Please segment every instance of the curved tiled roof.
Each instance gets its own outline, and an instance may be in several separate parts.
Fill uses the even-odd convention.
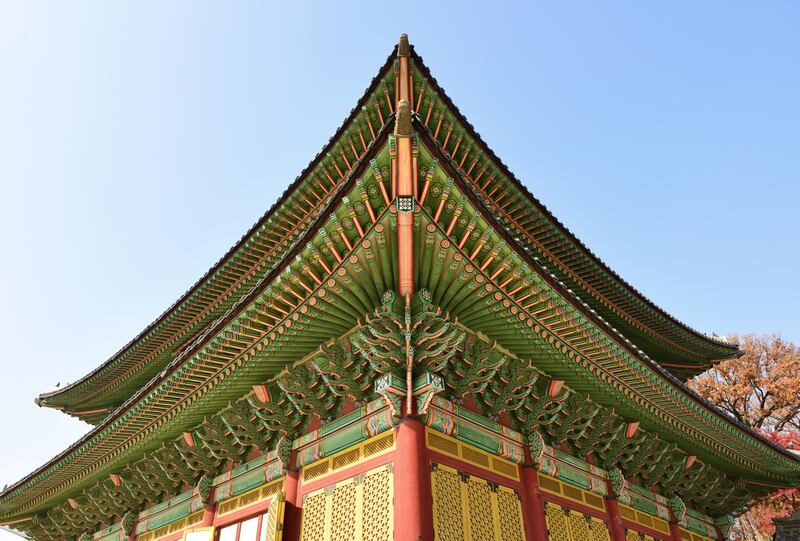
[[[356,105],[328,142],[265,214],[191,287],[171,306],[127,344],[94,370],[68,385],[41,394],[35,399],[39,406],[53,407],[92,423],[98,423],[172,360],[180,350],[206,330],[223,310],[209,311],[208,315],[190,327],[175,340],[171,322],[180,318],[182,312],[192,313],[198,310],[208,310],[209,306],[220,301],[200,294],[221,272],[243,252],[253,237],[268,228],[270,221],[292,195],[296,193],[322,160],[330,154],[365,113],[368,100],[390,74],[395,54],[393,50]],[[250,262],[249,268],[238,268],[234,270],[242,284],[232,296],[245,294],[252,280],[242,280],[248,272],[252,273],[256,265]],[[231,286],[221,293],[230,297]],[[270,266],[266,266],[258,274],[263,275]],[[236,299],[230,299],[221,306],[229,305]],[[136,353],[142,349],[146,349],[146,355]],[[171,332],[162,332],[167,327]]]
[[[229,396],[206,397],[198,391],[210,381],[201,378],[191,381],[189,376],[172,385],[187,367],[194,368],[215,365],[205,348],[226,347],[230,328],[239,325],[239,319],[258,318],[248,310],[269,287],[280,282],[278,278],[304,249],[310,250],[305,243],[313,235],[322,234],[324,223],[337,221],[328,212],[346,202],[345,190],[354,190],[361,170],[365,169],[377,146],[383,146],[392,118],[388,116],[377,136],[364,151],[350,168],[346,179],[334,187],[317,210],[307,215],[292,241],[280,251],[279,257],[247,288],[237,295],[223,311],[195,333],[185,339],[175,354],[160,365],[151,365],[152,374],[145,383],[126,396],[113,411],[85,436],[46,464],[0,493],[0,516],[7,517],[50,505],[56,497],[62,498],[72,490],[81,489],[88,479],[98,475],[114,461],[133,457],[132,447],[141,452],[147,440],[165,436],[154,432],[160,426],[170,425],[172,411],[150,403],[151,397],[156,403],[166,395],[190,411],[191,401],[188,397],[198,397],[198,403],[212,400],[214,407],[224,404]],[[738,451],[756,450],[759,456],[769,456],[768,474],[779,479],[800,474],[800,462],[795,455],[766,440],[743,425],[724,415],[689,389],[647,352],[640,349],[638,340],[630,341],[626,329],[611,322],[593,298],[579,295],[560,274],[535,254],[536,248],[519,238],[515,225],[498,219],[493,212],[493,204],[445,150],[439,145],[441,161],[458,176],[459,187],[507,245],[523,256],[550,287],[578,313],[598,329],[604,340],[608,337],[624,351],[629,364],[646,367],[657,381],[678,391],[667,398],[691,412],[702,411],[701,417],[687,415],[686,424],[698,420],[699,429],[707,429],[710,434],[733,439]],[[638,301],[645,302],[672,326],[672,333],[685,333],[709,347],[721,347],[735,355],[736,350],[729,345],[716,342],[679,323],[642,297]],[[284,206],[290,195],[288,190],[272,208],[236,246],[241,247]],[[238,366],[243,373],[248,365],[247,358],[243,361],[236,354],[224,368],[216,367],[216,377],[221,377],[222,371],[234,373]],[[520,193],[527,197],[567,235],[572,235],[519,184]],[[420,124],[420,140],[424,142],[436,141],[424,125]],[[322,159],[319,155],[293,185],[290,191],[298,186],[301,179]],[[42,396],[49,400],[68,391],[64,389]],[[198,407],[192,414],[201,420],[205,412]],[[325,148],[327,153],[335,147],[333,139]],[[391,56],[380,73],[389,71]],[[587,250],[587,257],[596,259],[597,265],[604,265]],[[73,390],[79,389],[80,383],[69,386]],[[610,280],[617,277],[608,268]],[[248,345],[241,346],[242,351],[256,346]],[[505,171],[505,166],[490,154]],[[113,368],[113,363],[105,363],[107,368]],[[626,283],[620,282],[617,286],[628,287]],[[630,295],[639,295],[630,288]],[[249,365],[256,364],[251,356]],[[204,410],[211,411],[207,402]],[[79,465],[69,463],[74,459]],[[326,268],[332,277],[334,272]],[[379,140],[381,145],[372,145]]]
[[[168,309],[129,343],[91,372],[69,385],[42,394],[36,399],[39,405],[58,408],[91,422],[99,421],[174,357],[176,353],[214,320],[215,313],[207,308],[215,303],[225,306],[216,298],[200,297],[201,290],[209,285],[226,265],[233,261],[255,234],[263,229],[273,215],[298,188],[318,163],[336,144],[352,124],[383,79],[390,74],[394,56],[393,51],[356,106],[323,149],[295,180],[268,212],[199,280]],[[631,336],[656,360],[673,369],[673,373],[685,378],[705,369],[713,361],[740,355],[736,346],[700,333],[668,314],[622,278],[589,249],[540,202],[485,143],[473,126],[449,98],[412,47],[412,57],[417,67],[461,125],[531,206],[549,225],[548,234],[556,231],[565,245],[572,248],[580,257],[581,269],[573,268],[567,262],[551,261],[555,273],[572,288],[584,291],[588,302],[608,320]],[[188,312],[207,309],[207,315],[176,334],[170,322],[180,317],[182,312]],[[602,282],[603,292],[596,286],[587,286],[587,275]],[[669,349],[669,344],[677,344],[682,348]],[[239,289],[232,294],[242,294]]]
[[[691,341],[694,345],[691,352],[694,358],[686,360],[697,367],[677,372],[680,376],[691,376],[708,368],[713,361],[739,356],[743,353],[733,344],[698,331],[666,312],[620,276],[596,255],[538,200],[483,140],[475,128],[453,102],[430,72],[412,46],[412,57],[427,80],[437,92],[442,101],[487,156],[540,216],[549,223],[550,227],[547,232],[557,231],[562,237],[565,244],[580,254],[581,259],[594,267],[592,277],[600,279],[615,293],[611,299],[592,291],[597,288],[569,277],[570,263],[555,261],[557,267],[553,269],[564,282],[575,288],[587,292],[587,301],[610,321],[624,329],[629,336],[640,335],[630,321],[642,322],[647,328],[662,327],[666,338],[684,342]],[[663,354],[657,354],[646,344],[642,344],[657,361],[669,365],[673,359]],[[642,310],[637,304],[643,305],[648,310]],[[647,340],[653,337],[642,336]],[[614,308],[608,307],[609,302]]]

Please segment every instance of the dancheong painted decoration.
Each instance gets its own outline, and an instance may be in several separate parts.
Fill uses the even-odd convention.
[[[86,436],[37,470],[0,493],[0,522],[39,540],[150,541],[355,540],[702,541],[723,539],[734,515],[756,496],[800,483],[799,459],[722,414],[685,387],[684,380],[739,352],[733,345],[692,330],[654,305],[596,257],[532,196],[485,144],[403,37],[337,133],[276,203],[217,264],[159,318],[109,360],[75,383],[40,396],[36,401],[96,425]]]

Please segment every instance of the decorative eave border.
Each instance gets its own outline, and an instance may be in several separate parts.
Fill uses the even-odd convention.
[[[472,179],[471,174],[474,168],[477,180],[483,175],[489,162],[506,177],[520,194],[574,246],[585,254],[587,258],[609,277],[609,281],[616,284],[651,311],[655,316],[682,333],[715,349],[717,353],[709,356],[706,360],[730,358],[743,354],[734,345],[710,337],[686,325],[659,307],[621,277],[600,259],[573,234],[532,194],[483,140],[477,131],[453,102],[425,65],[422,57],[418,55],[412,45],[411,54],[415,73],[418,68],[421,74],[438,94],[440,100],[483,153],[488,161],[481,167],[476,167],[479,159],[471,157],[467,163],[463,163],[466,152],[459,167],[468,179]],[[644,323],[620,309],[614,310],[611,301],[605,300],[611,310],[630,324],[660,340],[669,342],[669,340],[656,331],[643,327]],[[421,124],[430,129],[434,129],[431,119],[432,107],[425,111],[417,111],[423,95],[418,92],[415,110],[419,116]],[[442,124],[441,113],[435,120],[436,140]],[[458,154],[459,140],[452,154]],[[583,279],[576,276],[577,283],[584,283]],[[450,139],[448,132],[445,138],[445,146]],[[570,269],[559,263],[564,269],[569,275]],[[600,295],[597,300],[603,305],[603,299]],[[487,175],[486,180],[490,182],[492,178]],[[467,148],[466,144],[460,148]],[[679,349],[684,347],[676,345]]]
[[[104,409],[91,408],[84,411],[79,410],[78,404],[85,402],[84,397],[76,404],[69,402],[71,394],[80,393],[88,386],[95,385],[97,378],[107,377],[107,371],[113,369],[120,357],[132,351],[146,341],[150,332],[154,331],[179,310],[229,261],[252,240],[254,234],[260,231],[296,192],[324,159],[341,143],[341,139],[357,120],[367,105],[368,100],[379,90],[379,86],[383,83],[389,106],[389,113],[385,118],[375,104],[382,126],[375,129],[370,124],[369,129],[374,140],[377,134],[391,121],[392,107],[386,83],[386,79],[395,75],[393,70],[397,48],[395,47],[356,105],[325,146],[298,176],[264,215],[247,231],[235,245],[168,309],[152,323],[110,358],[94,370],[77,380],[57,390],[43,393],[37,397],[36,402],[41,406],[52,407],[92,422],[99,414],[101,418],[111,412]],[[101,386],[102,390],[119,386],[122,380],[117,377]],[[350,141],[354,155],[359,155]],[[349,164],[345,156],[343,167]],[[127,369],[127,374],[139,369]],[[365,141],[362,136],[360,143],[365,146]],[[343,180],[347,175],[339,171]],[[188,340],[197,340],[195,335]],[[283,258],[288,257],[284,249]],[[157,351],[167,347],[162,345]],[[255,270],[255,266],[249,272],[250,274]],[[93,396],[100,391],[94,390]],[[272,265],[278,265],[282,259]],[[170,348],[176,347],[173,343]],[[201,335],[206,331],[201,330]]]
[[[596,345],[613,358],[618,357],[617,353],[627,355],[648,369],[651,374],[641,374],[640,381],[649,381],[661,388],[659,395],[671,387],[697,408],[696,418],[715,419],[717,425],[727,427],[730,434],[738,434],[754,443],[779,455],[787,465],[792,464],[796,470],[796,475],[800,476],[800,459],[796,456],[759,435],[742,424],[725,416],[712,405],[689,389],[678,379],[639,349],[617,330],[613,328],[573,292],[564,285],[537,260],[529,255],[520,244],[491,213],[484,201],[479,200],[469,188],[468,179],[464,178],[463,172],[443,150],[419,119],[415,117],[414,122],[420,136],[420,143],[426,147],[446,173],[450,174],[461,191],[498,236],[510,247],[517,247],[516,252],[549,286],[571,305],[572,309],[596,329],[612,340],[614,352],[599,340]],[[596,363],[586,357],[566,342],[562,342],[557,333],[541,327],[537,332],[545,338],[551,337],[558,341],[559,347],[569,354],[570,362],[581,362],[590,369],[589,373],[600,380],[604,370],[599,367],[593,368]],[[662,411],[657,414],[663,423],[670,420]],[[704,437],[706,441],[721,450],[717,441]],[[646,405],[644,399],[638,398],[637,402],[642,408]],[[564,312],[563,317],[574,319],[570,314]],[[516,301],[509,297],[510,301],[516,306]],[[436,223],[441,235],[445,234]],[[469,254],[461,254],[470,260]],[[487,278],[489,285],[494,281]],[[433,224],[433,217],[427,217]]]
[[[54,472],[66,460],[82,454],[81,447],[93,440],[98,441],[103,438],[102,433],[107,429],[128,432],[128,422],[123,422],[123,418],[131,409],[150,398],[159,385],[171,377],[195,356],[208,360],[208,355],[202,354],[203,348],[208,345],[225,348],[226,340],[219,340],[225,330],[249,306],[294,262],[295,256],[307,248],[303,240],[313,239],[329,220],[329,212],[319,212],[312,223],[282,262],[265,277],[261,283],[230,309],[225,317],[220,319],[177,358],[124,404],[86,435],[47,463],[0,493],[0,501],[6,499],[24,485],[35,482],[36,478]],[[345,204],[346,195],[358,186],[359,178],[370,164],[368,160],[375,150],[379,151],[384,147],[394,123],[391,116],[368,149],[353,166],[349,173],[346,181],[338,186],[334,195],[329,200],[327,209]],[[273,342],[279,344],[286,340],[283,328],[293,326],[293,313],[300,311],[300,305],[291,313],[287,314],[280,324],[281,331],[273,330],[239,356],[234,357],[224,368],[216,372],[217,377],[223,373],[228,374],[242,365],[243,359],[248,359],[263,349],[268,352]],[[167,421],[173,421],[179,413],[185,412],[185,408],[178,410],[172,408],[164,415],[157,416],[158,422],[149,423],[133,438],[126,440],[129,447],[152,435],[163,427]],[[106,466],[106,461],[118,457],[122,451],[117,447],[112,457],[106,452],[104,461],[93,460],[90,466],[81,471],[90,473]],[[21,506],[17,506],[15,513],[22,511],[58,490],[49,488]],[[214,387],[206,385],[182,404],[187,405],[207,394]],[[348,263],[348,259],[340,256],[341,261],[329,270],[327,278],[332,276]],[[308,297],[315,299],[324,295],[326,283],[321,283]],[[381,222],[385,216],[376,217],[369,231],[385,229]],[[387,209],[383,215],[391,213],[391,209]],[[264,349],[263,343],[269,344]],[[188,392],[180,391],[188,396]]]

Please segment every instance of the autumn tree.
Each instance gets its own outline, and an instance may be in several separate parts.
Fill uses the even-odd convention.
[[[800,347],[775,335],[760,335],[749,334],[739,337],[734,335],[732,339],[744,353],[741,357],[723,361],[689,382],[689,386],[729,415],[760,433],[768,439],[790,449],[800,449]],[[773,518],[789,516],[793,511],[800,509],[800,492],[796,489],[786,489],[754,503],[748,511],[739,517],[730,538],[745,541],[765,541],[771,539],[774,532]]]

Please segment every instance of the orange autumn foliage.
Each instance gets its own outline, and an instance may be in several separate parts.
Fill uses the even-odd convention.
[[[762,434],[766,438],[788,449],[800,450],[800,347],[775,335],[760,335],[749,334],[731,337],[745,353],[742,357],[721,362],[689,382],[689,386],[731,416]],[[752,504],[748,511],[739,516],[730,533],[730,539],[738,541],[759,541],[771,539],[774,532],[773,518],[786,517],[800,508],[800,491],[796,489],[787,489],[775,493]]]
[[[760,335],[748,334],[741,337],[735,336],[731,337],[745,353],[741,357],[720,362],[710,369],[689,382],[690,387],[739,421],[753,428],[772,431],[800,430],[800,347],[775,335]]]

